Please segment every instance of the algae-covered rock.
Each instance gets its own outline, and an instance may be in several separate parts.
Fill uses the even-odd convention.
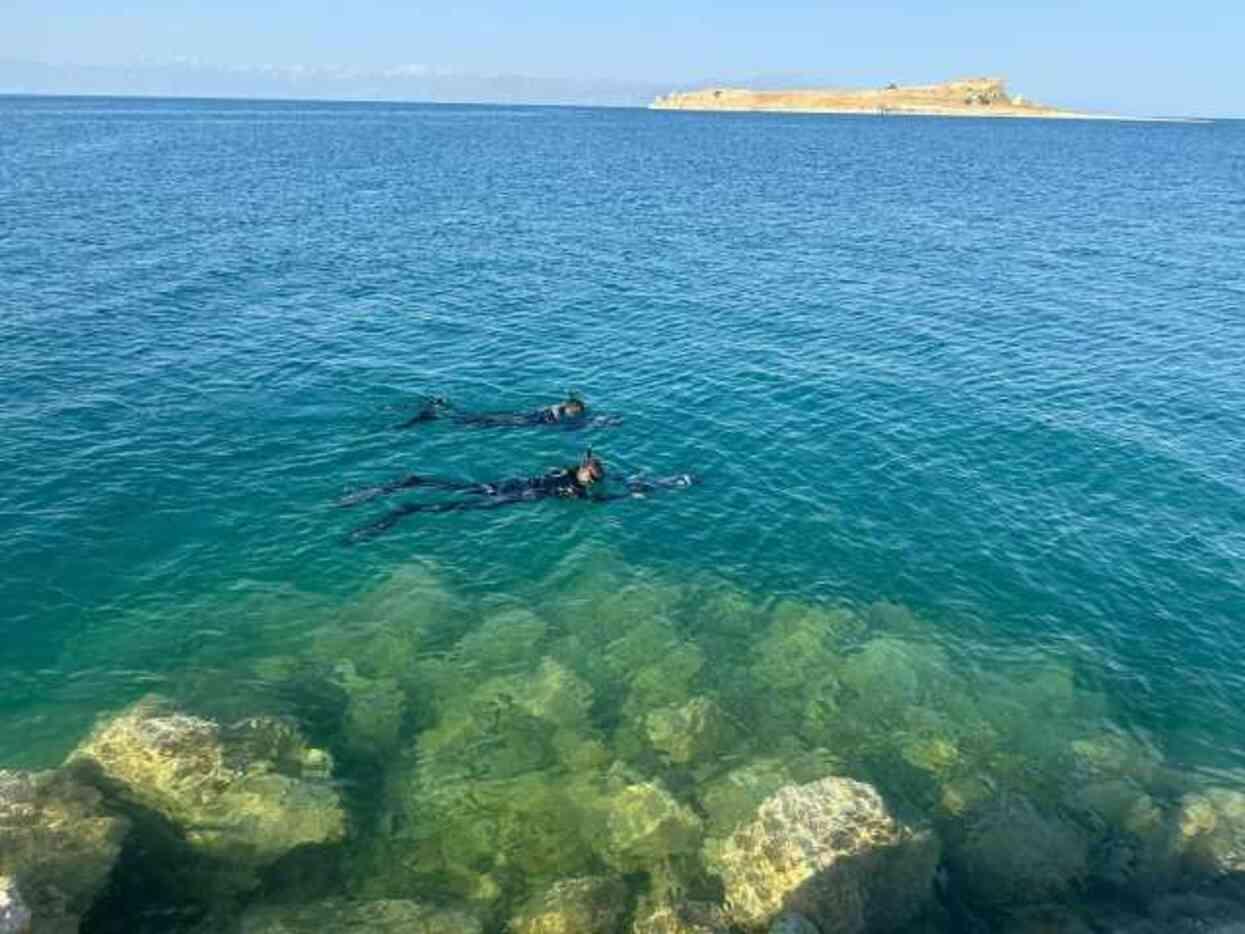
[[[916,915],[929,896],[939,853],[938,841],[927,831],[917,831],[898,822],[872,787],[847,779],[832,777],[805,785],[784,787],[758,807],[754,817],[722,842],[706,845],[706,862],[722,876],[730,920],[746,928],[770,924],[785,911],[796,911],[812,920],[823,934],[849,934],[898,926]]]
[[[1077,782],[1121,779],[1144,785],[1150,781],[1162,763],[1161,757],[1157,751],[1130,736],[1105,732],[1074,740],[1070,743],[1067,766],[1070,780]]]
[[[358,675],[352,662],[344,661],[335,666],[335,681],[345,693],[347,702],[342,721],[342,733],[348,747],[356,754],[379,757],[393,752],[397,748],[406,701],[405,694],[394,678],[365,678]]]
[[[729,645],[745,645],[753,640],[767,622],[764,606],[755,596],[737,587],[714,578],[702,580],[691,591],[692,599],[685,615],[688,628],[694,633],[704,633],[710,635],[716,646]]]
[[[774,609],[770,626],[755,648],[751,672],[753,680],[760,689],[782,692],[799,692],[822,679],[837,665],[835,650],[857,629],[854,618],[846,611],[828,611],[787,600]]]
[[[444,702],[441,722],[420,734],[418,744],[422,757],[446,777],[456,768],[461,776],[502,779],[550,767],[558,751],[570,753],[576,737],[588,740],[587,720],[592,701],[592,689],[563,665],[546,657],[534,673],[492,678],[477,687]]]
[[[597,789],[554,772],[535,772],[505,779],[443,779],[439,774],[417,767],[392,777],[391,799],[397,832],[380,870],[392,880],[387,893],[409,891],[412,886],[428,884],[470,901],[493,901],[483,874],[546,881],[575,875],[594,860],[583,814],[596,806]]]
[[[627,908],[627,889],[620,879],[613,877],[586,877],[561,880],[529,900],[511,920],[508,929],[515,934],[609,934],[616,931]]]
[[[531,713],[530,708],[509,692],[490,685],[463,703],[451,708],[436,726],[419,734],[417,745],[426,768],[442,781],[471,780],[503,780],[548,768],[555,760],[555,725]]]
[[[523,667],[536,655],[548,629],[546,622],[528,609],[514,608],[494,613],[486,618],[459,641],[454,656],[465,671],[477,676],[499,674]]]
[[[605,807],[605,836],[600,843],[602,856],[609,864],[625,871],[643,868],[670,858],[675,855],[695,851],[699,845],[703,832],[701,820],[691,809],[677,801],[666,789],[655,781],[625,785],[612,795]]]
[[[15,881],[8,876],[0,875],[0,934],[29,934],[32,916],[21,897]]]
[[[1175,844],[1180,854],[1185,871],[1193,875],[1211,878],[1245,871],[1245,793],[1228,788],[1210,788],[1200,792],[1188,794],[1181,799],[1176,818],[1178,836]]]
[[[148,697],[102,725],[70,756],[69,765],[151,830],[160,825],[197,854],[238,871],[238,885],[245,885],[247,875],[302,845],[332,843],[344,838],[347,821],[336,789],[327,781],[332,769],[331,757],[321,750],[308,747],[296,728],[287,722],[267,717],[255,717],[229,726],[174,711],[160,698]]]
[[[707,782],[699,790],[698,798],[707,816],[709,833],[716,836],[726,834],[751,816],[759,805],[782,787],[794,783],[793,775],[780,759],[762,759],[734,769]]]
[[[684,765],[711,759],[729,746],[730,728],[721,709],[712,699],[703,696],[694,698],[680,706],[670,706],[650,711],[644,721],[649,742],[670,762]]]
[[[241,923],[240,934],[325,934],[329,932],[348,932],[352,934],[481,934],[483,927],[478,918],[466,911],[427,905],[407,900],[350,901],[343,899],[329,899],[305,905],[261,907],[248,911]]]
[[[958,818],[993,797],[994,789],[990,783],[978,776],[965,776],[952,779],[939,786],[936,807],[945,815]]]
[[[901,711],[910,706],[925,704],[954,690],[958,680],[952,674],[944,652],[936,645],[885,637],[871,640],[850,656],[842,671],[841,678],[844,687],[869,706],[880,711]]]
[[[518,704],[532,715],[561,727],[580,728],[585,726],[593,700],[592,688],[568,669],[551,658],[543,658],[536,672],[530,675],[516,676],[502,681]]]
[[[1089,845],[1086,836],[1079,828],[1053,815],[1041,814],[1025,797],[1003,796],[986,803],[966,816],[962,835],[950,849],[950,860],[966,896],[975,904],[995,908],[1037,904],[1058,900],[1086,877],[1088,869]]]
[[[638,718],[645,712],[657,707],[681,703],[694,693],[693,686],[705,663],[703,652],[691,642],[678,642],[648,658],[629,673],[627,699],[623,708],[624,715]]]
[[[455,600],[432,573],[423,568],[413,566],[400,569],[341,608],[331,622],[312,633],[311,655],[332,665],[344,660],[350,660],[364,678],[401,678],[409,673],[419,654],[434,646],[437,634],[452,628],[452,620],[458,615]]]
[[[0,877],[8,877],[8,913],[15,930],[22,930],[18,920],[29,915],[35,931],[56,934],[76,932],[80,920],[104,885],[118,857],[128,826],[127,821],[104,813],[100,794],[63,771],[32,773],[0,770]],[[5,910],[0,902],[0,919]]]
[[[718,906],[703,902],[679,900],[673,902],[645,897],[636,908],[631,929],[632,934],[728,934],[731,928],[723,910]]]

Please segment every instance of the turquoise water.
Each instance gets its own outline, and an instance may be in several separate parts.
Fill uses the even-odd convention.
[[[592,731],[623,759],[644,659],[685,650],[699,655],[654,705],[710,692],[737,721],[775,733],[777,748],[824,749],[889,790],[886,765],[856,733],[815,734],[806,707],[823,668],[761,663],[786,613],[852,613],[851,636],[828,647],[825,667],[861,698],[894,689],[886,667],[858,665],[860,647],[897,637],[937,655],[937,675],[995,720],[1051,705],[1069,717],[1068,737],[1102,729],[1133,739],[1185,775],[1245,768],[1245,480],[1245,126],[714,115],[583,109],[9,98],[0,102],[0,536],[6,552],[0,586],[0,765],[55,766],[99,716],[154,690],[218,717],[272,709],[299,716],[325,745],[338,741],[285,675],[301,661],[349,659],[365,675],[400,677],[408,704],[399,739],[369,766],[388,776],[453,715],[438,707],[488,666],[462,647],[498,609],[527,608],[543,622],[495,659],[498,672],[524,671],[550,655],[593,688]],[[698,472],[702,486],[604,505],[556,501],[492,512],[409,517],[381,538],[347,547],[343,534],[385,507],[334,508],[341,494],[414,471],[491,480],[570,462],[590,442],[615,474]],[[625,424],[591,432],[391,429],[426,393],[446,395],[465,408],[535,408],[571,387]],[[393,624],[419,631],[403,670],[368,671],[367,639]],[[1048,737],[1020,737],[995,724],[996,743],[1040,772]],[[357,813],[380,809],[383,793],[363,782]],[[837,710],[859,732],[870,716],[839,698]],[[929,696],[919,702],[954,722],[956,705]],[[895,774],[893,793],[937,797]]]

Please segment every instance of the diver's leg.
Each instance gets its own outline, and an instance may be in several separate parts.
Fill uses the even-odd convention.
[[[458,423],[466,426],[483,428],[496,427],[522,427],[534,424],[529,415],[518,413],[494,413],[492,414],[465,415],[455,418]]]
[[[488,492],[488,485],[472,481],[464,481],[413,474],[386,484],[363,489],[350,494],[338,501],[338,505],[343,507],[354,506],[378,497],[409,489],[420,487],[427,487],[458,492]]]
[[[498,508],[527,501],[517,497],[499,497],[486,500],[456,500],[428,503],[412,503],[396,508],[372,523],[355,529],[348,533],[345,540],[348,544],[377,536],[391,528],[408,515],[416,513],[439,513]]]
[[[417,413],[406,421],[395,427],[399,429],[407,429],[426,422],[442,419],[442,410],[450,406],[447,399],[439,397],[427,401]]]

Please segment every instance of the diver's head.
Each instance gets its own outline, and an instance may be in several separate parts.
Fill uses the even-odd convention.
[[[586,406],[582,399],[575,394],[571,394],[562,402],[557,407],[560,415],[569,418],[577,418],[583,415],[586,410]]]
[[[582,458],[576,470],[576,478],[580,484],[587,486],[602,480],[606,474],[603,462],[589,449]]]

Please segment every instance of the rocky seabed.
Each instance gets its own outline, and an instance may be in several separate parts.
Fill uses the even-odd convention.
[[[677,584],[606,566],[550,596],[463,601],[426,568],[408,568],[308,628],[296,645],[166,696],[147,696],[102,718],[59,768],[42,772],[0,771],[0,934],[97,932],[359,932],[597,934],[1044,932],[1245,934],[1245,779],[1222,773],[1211,779],[1175,766],[1146,738],[1112,728],[1110,704],[1063,665],[1039,659],[990,673],[955,664],[935,627],[893,603],[856,607],[765,599],[716,579]],[[254,708],[241,719],[218,714],[221,694]]]

